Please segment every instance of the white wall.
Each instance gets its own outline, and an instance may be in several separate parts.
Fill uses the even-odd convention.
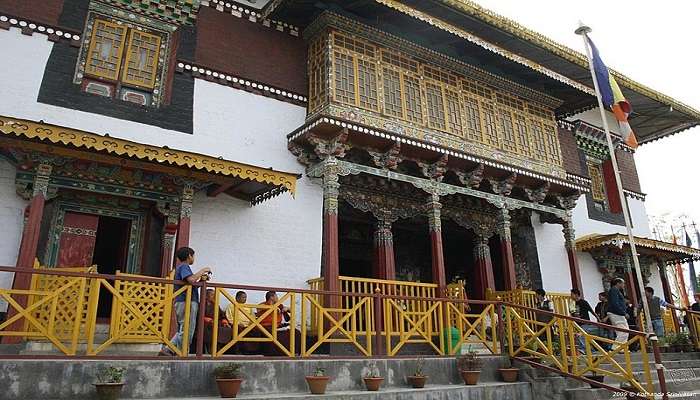
[[[24,212],[27,202],[17,195],[15,189],[15,168],[8,162],[0,157],[0,226],[2,226],[2,240],[0,240],[0,266],[9,267],[16,264],[23,225],[23,218]],[[11,287],[12,283],[13,273],[0,272],[0,287],[5,288]],[[7,303],[0,298],[0,312],[6,311]]]
[[[589,253],[585,252],[577,252],[577,255],[583,288],[584,296],[593,306],[598,300],[598,293],[604,291],[602,280],[602,275],[598,270],[597,263]]]
[[[9,31],[0,30],[0,48],[6,54],[12,54],[12,60],[0,72],[0,86],[4,92],[0,99],[0,115],[35,120],[84,130],[95,133],[108,133],[112,136],[149,144],[185,150],[300,174],[305,170],[287,149],[286,135],[304,123],[305,108],[198,79],[194,82],[194,126],[193,135],[115,118],[57,107],[36,102],[44,70],[52,45],[44,35],[23,36],[14,29]],[[322,216],[322,189],[305,177],[298,181],[296,199],[285,193],[254,207],[223,194],[213,199],[199,194],[194,199],[190,242],[197,252],[197,264],[214,266],[216,281],[235,281],[241,283],[304,287],[305,280],[319,275]],[[14,192],[13,176],[9,182],[2,181],[0,190]],[[17,251],[16,241],[11,237],[0,244]],[[5,226],[20,226],[18,221]]]
[[[558,292],[564,292],[568,293],[571,288],[571,281],[569,269],[568,258],[564,244],[564,238],[561,225],[555,224],[541,223],[538,214],[533,214],[532,221],[537,247],[538,256],[542,278],[542,286],[545,291]]]
[[[621,226],[590,219],[588,215],[588,209],[585,197],[581,196],[578,201],[576,207],[574,208],[572,217],[577,238],[597,233],[598,234],[627,233],[624,225]],[[644,202],[640,200],[634,199],[627,197],[633,228],[633,232],[635,236],[644,237],[648,238],[652,236],[645,207]]]

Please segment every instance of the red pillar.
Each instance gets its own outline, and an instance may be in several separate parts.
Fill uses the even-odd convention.
[[[438,295],[441,297],[446,295],[446,279],[441,229],[441,206],[438,196],[432,195],[427,204],[428,218],[428,222],[430,234],[432,261],[432,272],[433,282],[438,285]]]
[[[393,243],[393,237],[391,229],[391,223],[384,221],[378,221],[376,229],[374,233],[375,263],[375,279],[394,280],[396,279]]]
[[[570,272],[571,283],[573,289],[577,289],[583,293],[582,281],[576,253],[575,234],[573,227],[573,223],[570,218],[566,218],[563,224],[563,230],[565,241],[565,246],[567,254]]]
[[[323,194],[324,198],[323,209],[323,226],[322,249],[322,269],[324,281],[324,290],[335,292],[339,292],[339,262],[338,239],[338,195],[339,187],[338,176],[336,173],[326,172],[323,177]],[[327,307],[338,308],[340,301],[339,296],[328,296],[326,300]]]
[[[487,289],[495,290],[495,282],[491,260],[490,249],[488,242],[488,238],[478,237],[474,249],[474,258],[476,270],[476,292],[479,300],[486,300]]]
[[[16,264],[16,268],[33,268],[34,261],[36,256],[44,207],[48,191],[49,178],[52,170],[51,165],[45,164],[41,164],[37,166],[33,189],[33,196],[28,206],[28,213],[21,240],[19,252]],[[12,289],[19,290],[29,290],[31,282],[31,274],[25,273],[14,273]],[[9,331],[22,331],[24,323],[22,318],[6,329]],[[23,308],[27,306],[27,297],[23,295],[19,296],[12,296]],[[22,339],[19,337],[6,337],[3,343],[19,343]],[[17,310],[9,306],[7,319],[11,318],[17,314]]]
[[[500,239],[500,245],[503,263],[504,284],[505,290],[515,290],[517,286],[516,278],[515,265],[512,248],[511,239],[510,218],[509,211],[504,208],[500,210],[498,228]]]

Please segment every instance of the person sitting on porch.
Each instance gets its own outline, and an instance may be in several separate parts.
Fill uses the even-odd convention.
[[[599,319],[589,302],[582,297],[580,290],[574,288],[570,290],[571,296],[575,303],[575,309],[572,315],[573,316],[589,322],[591,313],[599,323]],[[597,334],[598,330],[597,326],[589,323],[580,322],[579,325],[587,334]],[[585,347],[584,340],[582,335],[576,335],[578,348],[583,352],[585,352]]]
[[[626,315],[627,310],[623,292],[623,288],[625,284],[624,280],[620,278],[616,278],[611,281],[611,286],[608,292],[608,308],[607,315],[609,318],[610,322],[614,327],[628,330],[629,326],[627,322]],[[616,334],[615,341],[619,343],[626,343],[630,334],[626,331],[616,330],[615,333]]]
[[[204,322],[204,344],[206,348],[206,352],[209,353],[211,349],[209,348],[212,344],[212,334],[214,325],[215,311],[215,289],[207,289],[206,294],[205,312],[203,320]],[[218,318],[219,322],[217,326],[217,343],[226,344],[231,340],[230,325],[223,310],[219,308]]]
[[[191,301],[189,305],[189,328],[187,338],[184,338],[184,330],[186,299],[186,292],[181,293],[176,297],[173,308],[174,308],[177,322],[178,330],[171,340],[174,347],[181,349],[184,339],[191,343],[194,334],[197,318],[197,314],[199,307],[199,297],[198,288],[194,287],[191,291]],[[198,282],[211,273],[210,267],[205,267],[193,274],[190,266],[194,263],[194,257],[195,251],[188,247],[181,247],[176,252],[177,263],[174,279],[191,285]],[[172,356],[176,354],[167,346],[163,346],[158,355],[165,356]],[[176,292],[184,286],[175,284],[174,289]]]
[[[284,327],[286,322],[284,322],[289,320],[289,308],[279,303],[277,312],[272,311],[262,319],[260,324],[264,327],[269,328],[274,325],[278,328]],[[259,304],[263,305],[272,306],[278,302],[278,294],[274,291],[268,291],[265,295],[265,302]],[[264,314],[270,310],[270,307],[257,308],[256,314],[259,319]]]
[[[647,299],[651,321],[654,332],[659,339],[664,337],[664,328],[663,317],[661,307],[669,308],[675,310],[684,311],[684,308],[675,306],[656,296],[654,296],[654,289],[651,287],[645,287],[645,294]]]
[[[231,323],[236,322],[240,331],[248,327],[255,318],[252,313],[250,308],[244,307],[241,305],[245,305],[247,301],[247,294],[243,291],[236,292],[235,298],[237,305],[231,304],[226,308],[226,317]]]

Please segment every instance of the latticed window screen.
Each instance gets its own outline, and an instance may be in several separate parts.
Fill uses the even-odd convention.
[[[312,41],[309,47],[309,60],[308,64],[309,72],[309,110],[313,111],[321,106],[327,94],[326,89],[326,78],[327,70],[325,56],[325,41],[323,37],[320,37],[316,40]]]
[[[335,80],[335,99],[341,102],[354,105],[355,103],[355,76],[354,65],[352,57],[343,53],[336,52],[334,58]]]
[[[601,164],[593,160],[587,160],[587,164],[589,175],[591,179],[591,192],[592,196],[595,201],[605,201],[606,199],[604,188],[603,173]]]
[[[114,23],[97,19],[95,21],[87,57],[85,72],[100,77],[113,80],[118,78],[123,56],[123,50],[126,39],[127,28]]]
[[[401,77],[400,73],[388,68],[383,68],[384,110],[385,114],[396,117],[404,117],[403,111],[402,100]]]
[[[158,64],[158,58],[160,47],[160,38],[156,35],[151,34],[132,29],[129,36],[129,43],[126,56],[122,78],[122,82],[132,84],[143,87],[153,88],[155,84]]]
[[[466,139],[506,152],[533,158],[539,161],[561,165],[561,156],[553,110],[504,92],[500,92],[482,83],[458,76],[447,70],[420,62],[408,56],[393,50],[381,48],[369,42],[334,31],[330,36],[333,41],[334,99],[343,103],[379,112],[389,117],[403,120],[427,127],[462,136]],[[312,45],[310,52],[317,52]],[[309,80],[315,83],[313,74]]]
[[[136,86],[141,88],[154,89],[157,77],[161,38],[157,35],[131,28],[101,19],[95,19],[87,55],[85,69],[85,74],[113,81],[119,81],[124,84]]]
[[[428,115],[428,125],[433,128],[444,130],[446,128],[445,117],[445,109],[444,107],[442,90],[440,86],[432,83],[425,83],[426,96],[426,100]]]

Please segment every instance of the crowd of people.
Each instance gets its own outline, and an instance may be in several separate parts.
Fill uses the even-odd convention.
[[[627,342],[629,338],[629,330],[642,330],[638,323],[639,317],[643,307],[640,301],[636,308],[629,297],[624,294],[625,281],[620,278],[616,278],[611,281],[609,291],[598,293],[598,302],[594,309],[582,295],[579,289],[571,289],[571,297],[575,306],[571,312],[571,316],[587,321],[592,321],[592,317],[600,324],[610,325],[617,329],[613,329],[594,323],[579,322],[579,326],[587,333],[600,337],[612,339],[619,343]],[[649,310],[649,314],[654,333],[660,340],[665,334],[662,308],[671,309],[681,311],[688,311],[684,308],[673,305],[655,295],[653,287],[645,287],[645,295]],[[553,304],[543,289],[537,289],[537,308],[544,311],[554,312]],[[700,312],[700,293],[695,293],[695,303],[690,307],[691,311]],[[577,348],[584,350],[584,341],[581,335],[577,335]],[[692,336],[697,334],[689,325],[687,313],[684,319],[685,324],[689,329]],[[611,344],[601,342],[600,345],[606,350],[610,350]]]

